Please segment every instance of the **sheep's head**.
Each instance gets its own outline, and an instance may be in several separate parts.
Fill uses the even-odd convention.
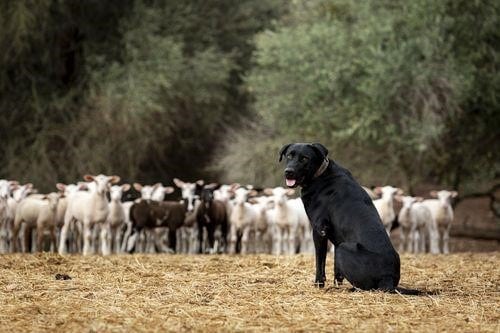
[[[404,193],[402,189],[397,188],[390,186],[384,186],[382,187],[376,187],[374,190],[375,193],[382,196],[382,198],[390,199],[391,198],[395,198],[395,196],[400,196]]]
[[[197,198],[200,194],[205,181],[199,180],[194,183],[185,182],[177,178],[174,178],[173,181],[176,186],[181,189],[182,197],[187,205],[187,211],[191,213],[194,209],[194,203]]]
[[[458,195],[459,194],[455,191],[452,191],[442,190],[440,191],[431,191],[430,193],[431,197],[437,198],[440,201],[444,204],[451,204],[451,201],[452,199],[457,197]]]
[[[288,199],[288,196],[292,196],[295,192],[295,190],[293,189],[286,189],[282,187],[277,187],[272,189],[270,188],[265,189],[264,192],[267,195],[272,196],[276,205],[281,205],[285,204]]]
[[[4,179],[0,180],[0,199],[4,199],[6,200],[10,195],[12,191],[18,188],[18,186],[19,186],[17,181],[13,181],[3,180]]]
[[[60,194],[55,192],[51,192],[43,197],[43,200],[47,200],[49,207],[52,210],[56,210],[57,208],[58,202],[60,198]]]
[[[115,184],[119,182],[120,181],[120,177],[115,175],[111,176],[107,176],[102,174],[98,175],[99,176],[86,175],[83,177],[85,181],[90,182],[92,185],[89,186],[95,187],[91,190],[95,190],[97,193],[102,195],[106,193],[109,189],[111,185],[111,184]]]
[[[164,186],[160,183],[158,183],[153,186],[153,191],[151,195],[151,200],[160,202],[164,200],[166,194],[169,194],[174,192],[174,188],[170,186]]]
[[[120,201],[124,192],[127,192],[130,188],[131,186],[128,184],[124,184],[122,185],[115,185],[111,186],[110,191],[110,196],[111,200],[118,201]]]

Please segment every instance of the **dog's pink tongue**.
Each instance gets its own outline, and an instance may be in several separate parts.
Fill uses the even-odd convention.
[[[294,179],[286,179],[286,185],[290,187],[294,186],[296,182],[296,180]]]

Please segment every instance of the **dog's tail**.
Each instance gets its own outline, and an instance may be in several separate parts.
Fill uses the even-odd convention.
[[[395,293],[399,293],[403,295],[409,295],[420,296],[425,295],[428,293],[418,290],[414,289],[410,289],[402,287],[396,287],[393,292]]]

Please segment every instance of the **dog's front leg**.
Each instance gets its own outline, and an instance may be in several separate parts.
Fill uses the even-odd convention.
[[[316,266],[316,270],[315,285],[320,288],[324,288],[326,277],[325,271],[325,267],[327,252],[327,241],[328,241],[326,237],[321,235],[313,228],[313,239],[315,247]]]

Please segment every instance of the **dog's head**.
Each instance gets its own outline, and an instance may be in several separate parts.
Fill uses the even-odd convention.
[[[292,143],[284,146],[279,153],[279,161],[281,162],[283,158],[285,158],[286,164],[284,172],[285,180],[288,187],[293,188],[298,186],[302,186],[309,183],[312,179],[322,173],[328,165],[328,158],[327,160],[328,151],[322,144],[316,143]]]

